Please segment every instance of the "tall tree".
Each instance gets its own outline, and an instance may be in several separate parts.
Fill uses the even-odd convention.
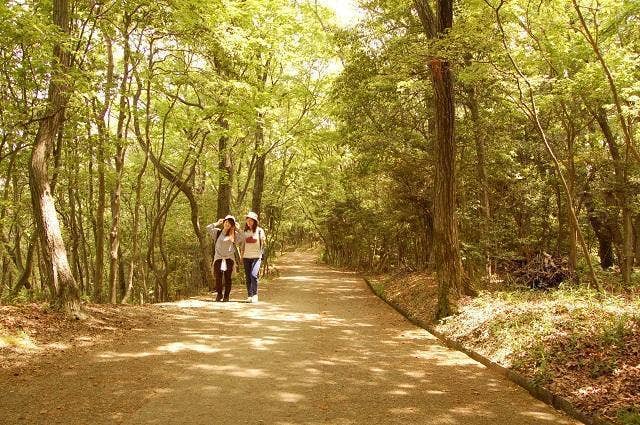
[[[470,292],[470,288],[464,283],[458,236],[458,225],[456,215],[456,150],[455,127],[454,85],[450,63],[446,58],[433,56],[428,61],[434,93],[435,121],[435,142],[434,146],[435,166],[434,191],[434,258],[438,282],[438,306],[435,318],[446,317],[455,311],[451,297],[452,292],[459,294]],[[428,0],[414,0],[414,5],[427,38],[434,39],[444,37],[453,26],[453,0],[437,0],[435,14]]]
[[[71,64],[71,56],[63,40],[59,40],[54,47],[53,55],[54,59],[48,94],[49,103],[44,115],[39,124],[31,157],[29,179],[33,209],[40,237],[41,249],[46,272],[46,278],[53,294],[54,303],[68,312],[78,317],[82,315],[80,303],[80,292],[70,268],[50,186],[47,163],[50,150],[63,124],[65,111],[71,90],[68,72]],[[69,8],[67,0],[53,0],[53,22],[65,36],[70,33]]]

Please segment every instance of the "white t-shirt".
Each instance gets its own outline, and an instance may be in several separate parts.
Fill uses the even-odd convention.
[[[253,259],[262,257],[262,248],[265,242],[265,235],[263,229],[257,226],[256,232],[252,232],[249,230],[245,230],[243,233],[243,237],[244,251],[243,258],[249,258]]]

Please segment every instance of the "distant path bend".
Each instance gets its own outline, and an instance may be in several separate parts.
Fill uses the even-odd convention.
[[[232,302],[220,303],[196,299],[157,307],[173,317],[171,328],[154,330],[119,347],[67,354],[70,362],[48,366],[42,373],[16,378],[0,377],[0,423],[83,424],[337,424],[481,424],[494,425],[573,424],[577,423],[542,403],[512,383],[492,373],[463,354],[443,347],[432,335],[410,323],[370,292],[364,281],[352,273],[333,270],[315,262],[311,253],[289,253],[277,263],[282,276],[263,287],[258,304],[245,304],[243,287],[233,287]]]

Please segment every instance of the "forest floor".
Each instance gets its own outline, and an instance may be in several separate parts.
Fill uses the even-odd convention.
[[[593,290],[570,286],[548,291],[542,291],[517,288],[504,289],[492,288],[481,291],[478,297],[460,299],[459,313],[434,326],[435,330],[445,335],[465,347],[500,365],[519,372],[533,382],[564,398],[580,411],[605,418],[615,423],[634,425],[640,424],[640,296],[628,293],[620,294],[612,292],[602,295]],[[437,292],[437,285],[432,276],[425,273],[378,275],[370,280],[375,291],[389,302],[400,306],[409,316],[427,323],[432,322],[435,315]]]
[[[328,424],[344,425],[351,424],[573,424],[577,422],[531,397],[527,392],[459,352],[447,348],[425,330],[415,326],[374,295],[363,280],[353,273],[331,269],[316,263],[312,253],[290,253],[278,261],[279,278],[262,282],[259,304],[243,303],[244,290],[234,286],[231,303],[214,303],[209,294],[178,302],[144,307],[86,306],[94,318],[84,322],[69,322],[40,306],[2,307],[0,389],[0,423],[5,424]]]

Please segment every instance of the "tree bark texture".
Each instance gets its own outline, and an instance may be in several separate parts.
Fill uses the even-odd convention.
[[[486,151],[485,138],[481,127],[479,109],[476,95],[476,91],[473,86],[468,89],[468,99],[471,116],[474,123],[474,137],[476,152],[476,173],[478,181],[479,197],[482,213],[482,219],[480,229],[482,237],[479,238],[482,245],[483,255],[485,262],[485,271],[488,276],[492,276],[492,262],[487,244],[486,236],[488,235],[491,227],[491,209],[488,185],[486,162]]]
[[[119,110],[116,134],[116,151],[114,157],[115,169],[116,173],[115,184],[111,196],[111,202],[112,222],[109,236],[110,246],[109,288],[110,290],[109,301],[114,305],[117,301],[117,287],[119,264],[120,238],[119,234],[120,230],[120,218],[122,187],[122,182],[126,149],[124,131],[127,112],[127,90],[129,79],[129,61],[131,54],[129,43],[129,27],[131,23],[131,16],[126,12],[123,17],[123,23],[122,32],[124,37],[123,60],[123,71],[119,91]]]
[[[45,117],[40,121],[30,161],[29,178],[33,210],[38,230],[44,264],[45,278],[51,290],[54,304],[77,317],[81,317],[80,293],[70,268],[50,186],[47,161],[51,149],[64,119],[64,110],[68,100],[69,88],[63,81],[70,62],[69,53],[63,49],[61,43],[54,46],[54,70],[50,81],[48,98],[49,102]],[[68,2],[64,0],[53,0],[53,20],[63,33],[69,34]]]
[[[629,203],[627,169],[627,165],[621,155],[619,149],[616,139],[611,128],[604,108],[600,107],[596,111],[592,112],[601,130],[610,153],[613,163],[615,182],[616,182],[614,192],[616,202],[622,216],[622,253],[619,263],[623,280],[625,286],[629,285],[631,281],[631,273],[635,255],[634,250],[632,217],[632,213]]]
[[[614,261],[613,244],[615,237],[609,222],[606,216],[598,212],[595,207],[592,194],[588,188],[584,197],[589,221],[598,241],[598,252],[602,269],[605,270],[614,265]]]
[[[219,175],[218,195],[217,204],[217,218],[221,218],[229,214],[231,210],[231,201],[233,174],[233,166],[231,154],[228,144],[229,138],[225,131],[229,128],[228,120],[221,118],[218,122],[225,133],[219,137],[219,153],[218,151],[219,161],[218,167]]]
[[[265,170],[266,154],[260,154],[257,159],[256,163],[255,176],[252,199],[252,210],[260,216],[261,212],[263,191],[264,191]]]
[[[432,59],[429,64],[435,96],[436,116],[435,171],[434,194],[434,245],[435,261],[439,287],[437,317],[445,317],[453,313],[450,302],[450,296],[453,291],[459,292],[462,287],[462,268],[459,247],[457,223],[455,214],[456,202],[455,167],[456,151],[454,129],[454,117],[453,80],[448,62],[441,59]]]
[[[434,257],[438,281],[438,304],[436,318],[446,317],[455,311],[451,297],[453,293],[462,293],[464,288],[456,215],[456,167],[455,118],[453,77],[447,59],[433,57],[429,60],[429,67],[434,91],[435,111],[435,146],[434,150],[435,162],[434,203]],[[428,38],[436,38],[442,36],[451,28],[453,21],[453,0],[438,0],[435,15],[428,0],[414,0],[414,5],[422,24],[424,31]]]
[[[103,106],[98,114],[96,122],[98,130],[97,162],[98,176],[98,184],[97,205],[94,236],[96,253],[94,276],[93,299],[97,302],[101,302],[103,289],[104,275],[105,221],[106,199],[105,170],[105,147],[108,143],[109,137],[106,115],[111,105],[112,93],[112,89],[114,85],[114,69],[113,48],[111,40],[106,34],[105,38],[107,49],[107,65],[105,87],[105,98]]]

